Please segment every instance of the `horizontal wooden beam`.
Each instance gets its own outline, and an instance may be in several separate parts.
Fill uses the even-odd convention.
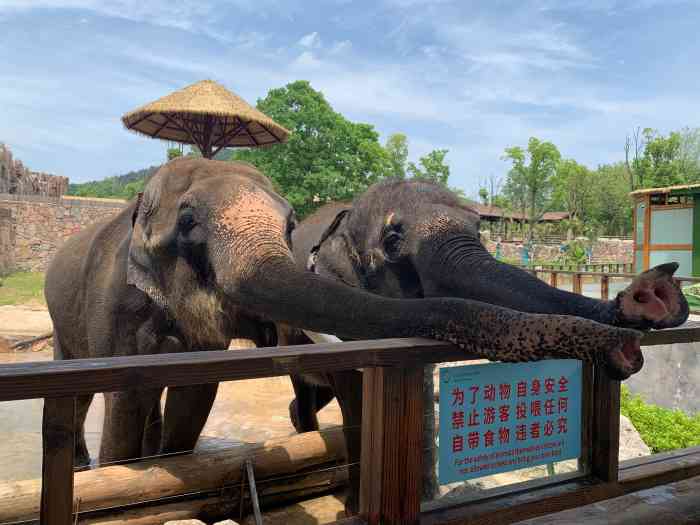
[[[654,251],[693,251],[693,244],[649,244],[649,250],[653,252]]]
[[[38,362],[0,365],[0,401],[81,395],[139,388],[160,388],[168,386],[179,386],[306,373],[316,373],[382,366],[415,366],[434,363],[481,359],[482,356],[469,354],[450,344],[427,339],[411,338],[390,338],[377,340],[264,348],[231,352],[215,351]],[[700,323],[694,322],[678,328],[645,333],[642,342],[644,346],[700,341]]]
[[[626,279],[631,280],[638,275],[634,273],[609,272],[579,271],[558,269],[562,266],[571,266],[569,265],[537,265],[531,268],[527,268],[527,270],[534,270],[540,273],[550,273],[554,272],[560,275],[574,275],[579,274],[585,277],[602,277]],[[676,279],[683,282],[694,283],[700,283],[700,277],[682,276],[675,276]],[[621,266],[631,263],[618,263]],[[611,265],[615,266],[619,265],[616,263],[611,263]],[[583,265],[587,267],[592,265]],[[525,267],[521,267],[521,269],[526,269]]]
[[[137,388],[141,389],[188,385],[306,373],[319,373],[369,367],[416,366],[428,363],[457,361],[483,358],[465,352],[450,344],[427,339],[408,338],[348,342],[333,344],[315,344],[242,350],[234,352],[215,351],[56,361],[0,365],[0,401],[49,397],[72,396]]]

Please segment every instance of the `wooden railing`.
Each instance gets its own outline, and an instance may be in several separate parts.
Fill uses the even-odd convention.
[[[363,369],[364,392],[362,438],[360,516],[343,522],[377,524],[510,523],[635,491],[647,487],[700,475],[700,448],[618,466],[620,384],[589,363],[584,365],[582,473],[528,486],[520,485],[462,505],[422,511],[420,501],[423,467],[423,368],[425,364],[480,359],[448,344],[422,339],[388,339],[380,340],[255,349],[232,352],[200,352],[0,365],[0,402],[44,397],[41,523],[48,525],[69,525],[91,516],[89,512],[74,513],[73,470],[75,396],[123,390],[157,388],[307,373]],[[700,325],[648,333],[642,344],[653,345],[700,340]]]
[[[551,286],[558,287],[560,283],[559,276],[571,277],[572,281],[572,289],[574,293],[582,294],[583,290],[583,280],[585,277],[600,278],[600,298],[604,300],[609,300],[610,279],[625,279],[631,281],[637,276],[637,274],[626,272],[607,272],[585,271],[582,268],[588,265],[582,265],[574,270],[561,268],[570,268],[570,266],[554,265],[535,265],[522,268],[534,275],[546,274],[550,275],[548,281]],[[682,283],[694,284],[700,283],[700,277],[692,277],[680,276],[675,278]]]
[[[550,264],[537,264],[526,267],[527,269],[548,272],[572,272],[595,273],[633,274],[634,270],[633,263],[626,263],[609,262],[605,263],[575,264],[554,263]]]

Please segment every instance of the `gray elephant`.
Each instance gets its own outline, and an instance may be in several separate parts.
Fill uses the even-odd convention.
[[[641,329],[674,327],[684,323],[690,314],[687,301],[673,275],[679,266],[675,263],[665,264],[639,275],[630,286],[611,301],[601,301],[554,288],[519,268],[498,261],[488,253],[480,241],[478,213],[441,186],[426,181],[390,179],[373,185],[351,204],[334,203],[325,206],[303,221],[293,234],[294,256],[298,264],[318,274],[379,295],[398,298],[461,297],[526,312],[577,316],[609,325]],[[289,408],[296,430],[307,431],[319,428],[315,413],[335,397],[330,388],[318,387],[326,382],[316,378],[293,376],[292,380],[298,397]],[[285,333],[286,341],[293,343],[310,342],[302,333]],[[616,379],[626,379],[628,373],[612,374]]]
[[[250,338],[261,346],[274,344],[273,322],[355,339],[406,336],[430,337],[450,342],[491,359],[518,360],[549,356],[570,356],[603,361],[615,375],[627,375],[640,369],[639,334],[574,317],[525,314],[481,303],[451,298],[400,299],[382,297],[305,271],[295,264],[291,248],[294,214],[288,203],[275,193],[268,179],[248,164],[184,158],[170,162],[156,173],[140,198],[112,220],[85,230],[66,242],[53,261],[46,277],[46,298],[54,324],[55,359],[67,359],[223,349],[231,338]],[[217,384],[168,388],[164,415],[160,414],[161,389],[105,393],[106,408],[100,455],[101,462],[193,449],[216,395]],[[78,399],[77,420],[76,465],[89,464],[83,426],[91,395]],[[443,238],[450,228],[447,222],[442,229],[431,227],[434,238]]]
[[[351,204],[330,203],[302,222],[293,235],[294,254],[297,264],[331,279],[387,297],[415,298],[436,297],[462,297],[532,313],[573,315],[610,325],[644,329],[676,326],[686,322],[688,315],[688,304],[672,276],[678,265],[666,264],[642,274],[612,301],[600,301],[553,288],[526,272],[498,261],[489,254],[479,240],[479,215],[449,191],[438,185],[418,180],[401,181],[387,180],[374,185]],[[297,398],[290,405],[290,416],[299,433],[318,429],[317,412],[337,395],[344,417],[344,424],[350,428],[359,427],[361,412],[361,374],[347,372],[342,376],[291,376]],[[281,331],[282,343],[297,344],[310,342],[303,334],[296,330]],[[622,380],[642,365],[641,355],[636,355],[634,369],[620,368],[610,375]],[[359,457],[359,438],[348,435],[347,439],[352,463]],[[433,399],[431,388],[426,394],[426,399]]]

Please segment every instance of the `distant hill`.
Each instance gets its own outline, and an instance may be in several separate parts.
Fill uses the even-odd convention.
[[[120,198],[129,200],[134,197],[137,193],[142,191],[146,183],[150,178],[162,165],[155,165],[144,169],[132,171],[122,175],[112,176],[99,181],[93,181],[82,183],[69,184],[68,195],[87,197],[112,198]],[[231,154],[229,150],[225,149],[220,152],[214,158],[217,160],[228,160]]]
[[[112,198],[117,198],[130,199],[143,189],[148,179],[157,171],[160,166],[152,166],[139,170],[132,171],[122,175],[108,177],[102,180],[83,183],[69,184],[68,195],[87,197]]]

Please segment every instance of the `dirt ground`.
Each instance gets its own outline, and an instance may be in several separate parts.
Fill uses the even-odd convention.
[[[15,306],[4,305],[0,307],[0,336],[9,339],[18,339],[24,337],[30,337],[39,335],[52,331],[52,326],[51,319],[45,306],[35,305],[23,305]]]
[[[291,435],[295,432],[288,415],[288,406],[294,396],[290,380],[285,377],[228,382],[220,384],[215,404],[203,432],[204,436],[215,437],[244,442],[261,442],[271,438]],[[36,399],[10,402],[0,402],[0,480],[17,480],[41,477],[41,423],[43,400]],[[0,337],[11,342],[51,332],[51,322],[47,309],[37,306],[0,306]],[[98,455],[104,404],[102,395],[95,395],[86,423],[86,439],[93,459]],[[0,364],[52,360],[52,353],[49,348],[40,351],[0,352]],[[339,408],[335,400],[318,415],[323,428],[340,424],[341,420]]]

